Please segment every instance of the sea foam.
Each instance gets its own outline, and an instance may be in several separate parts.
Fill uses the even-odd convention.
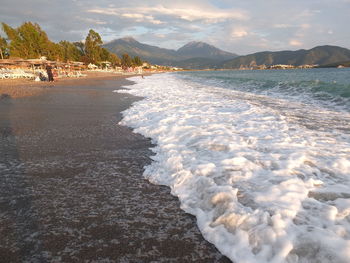
[[[180,78],[172,74],[152,75],[144,79],[137,77],[131,78],[136,84],[128,87],[131,94],[145,97],[123,113],[124,117],[121,124],[134,128],[136,132],[152,139],[157,145],[154,149],[153,163],[145,168],[144,176],[153,183],[170,186],[173,195],[179,198],[183,210],[196,216],[198,225],[205,239],[212,243],[224,254],[235,262],[348,262],[350,255],[350,159],[350,151],[349,134],[343,134],[329,130],[310,129],[292,120],[277,109],[269,107],[262,103],[261,96],[205,85]],[[288,101],[275,99],[279,105],[291,105]],[[303,107],[300,103],[294,107]]]

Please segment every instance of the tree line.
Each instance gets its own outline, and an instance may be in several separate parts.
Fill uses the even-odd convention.
[[[99,34],[90,28],[89,32],[84,41],[75,42],[61,41],[59,43],[55,43],[49,39],[46,33],[37,23],[26,22],[16,28],[14,28],[5,23],[1,23],[3,31],[6,35],[5,37],[0,37],[0,59],[19,57],[17,58],[28,59],[38,58],[45,56],[48,60],[52,60],[65,62],[70,61],[79,61],[83,62],[87,65],[91,63],[98,65],[104,61],[108,61],[114,66],[121,66],[124,68],[143,65],[143,61],[138,57],[131,58],[128,54],[123,54],[121,58],[102,47],[103,42]]]

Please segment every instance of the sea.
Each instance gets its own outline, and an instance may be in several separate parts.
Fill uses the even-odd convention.
[[[179,198],[183,211],[196,216],[198,226],[204,238],[215,245],[221,253],[237,263],[291,262],[350,262],[350,69],[309,69],[250,71],[200,71],[157,74],[143,78],[138,76],[130,78],[135,84],[116,92],[132,94],[143,98],[124,111],[121,124],[131,127],[134,131],[152,139],[155,144],[153,162],[145,168],[144,176],[152,183],[169,186],[171,193]]]

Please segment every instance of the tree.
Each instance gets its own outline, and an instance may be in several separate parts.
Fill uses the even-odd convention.
[[[136,67],[141,66],[143,65],[143,62],[139,56],[135,56],[132,61],[134,66],[138,66]]]
[[[99,34],[93,30],[91,28],[85,40],[85,55],[90,63],[96,63],[101,60],[101,56],[102,50],[100,46],[103,43]]]
[[[15,29],[4,23],[2,23],[3,30],[6,34],[9,41],[9,46],[10,56],[14,57],[29,58],[38,58],[45,55],[49,59],[56,59],[60,57],[60,47],[56,44],[50,41],[46,33],[42,30],[38,24],[29,22],[22,23],[22,25]]]
[[[5,23],[2,23],[3,30],[7,37],[7,38],[0,37],[0,58],[10,55],[12,57],[20,57],[25,59],[34,58],[39,58],[42,56],[46,56],[49,60],[76,61],[82,61],[87,64],[92,63],[97,64],[102,61],[109,61],[113,66],[120,64],[120,60],[116,55],[111,53],[106,49],[101,47],[102,43],[101,37],[98,33],[91,29],[86,37],[85,42],[76,42],[72,43],[68,41],[63,41],[56,43],[50,41],[45,31],[43,31],[37,23],[26,22],[17,28],[13,28]],[[130,62],[127,62],[128,66],[132,66]]]
[[[7,53],[7,45],[8,47],[6,39],[0,36],[0,58],[3,59],[6,57]]]
[[[109,61],[110,56],[110,52],[106,49],[105,48],[101,48],[100,53],[100,57],[101,61]]]
[[[120,65],[121,64],[121,60],[120,59],[116,54],[112,53],[110,53],[109,60],[111,62],[112,66]]]
[[[128,69],[126,68],[132,67],[133,63],[132,64],[132,60],[129,55],[125,53],[125,54],[122,55],[121,61],[121,65],[123,69]]]
[[[80,61],[82,58],[83,54],[81,50],[73,43],[66,41],[60,41],[59,44],[62,50],[62,58],[64,62],[71,61]]]
[[[80,42],[75,42],[73,43],[74,45],[79,51],[82,55],[85,55],[85,46],[83,42],[79,41]]]

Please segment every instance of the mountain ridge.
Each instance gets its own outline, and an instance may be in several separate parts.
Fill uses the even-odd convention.
[[[106,48],[111,52],[115,53],[120,56],[124,53],[127,53],[132,56],[138,56],[142,59],[154,64],[177,66],[181,65],[183,67],[192,68],[192,62],[186,63],[187,60],[195,59],[197,60],[196,67],[203,68],[206,66],[211,66],[214,64],[219,64],[229,58],[234,58],[239,55],[224,51],[212,45],[199,41],[193,41],[186,44],[177,50],[162,48],[159,47],[141,43],[131,37],[126,37],[110,41],[102,46]],[[206,61],[203,65],[199,61]]]
[[[277,51],[266,51],[240,56],[236,54],[224,51],[214,46],[201,41],[192,41],[188,43],[176,50],[163,48],[142,43],[131,37],[126,37],[111,41],[103,45],[108,50],[120,56],[125,52],[132,56],[138,56],[144,60],[154,64],[173,66],[190,69],[199,69],[216,68],[229,69],[248,68],[261,65],[269,66],[279,64],[298,66],[305,65],[320,65],[318,66],[330,65],[345,61],[350,61],[350,50],[342,47],[329,45],[318,46],[310,49],[289,50]]]
[[[336,46],[328,45],[324,45],[322,46],[317,46],[313,48],[309,49],[301,49],[293,51],[289,50],[279,51],[267,51],[259,52],[235,58],[234,59],[225,61],[221,66],[223,68],[230,69],[234,69],[244,67],[249,67],[252,65],[262,65],[269,66],[279,64],[283,64],[296,66],[307,65],[323,65],[335,63],[342,61],[346,61],[350,60],[350,50],[345,48]]]

